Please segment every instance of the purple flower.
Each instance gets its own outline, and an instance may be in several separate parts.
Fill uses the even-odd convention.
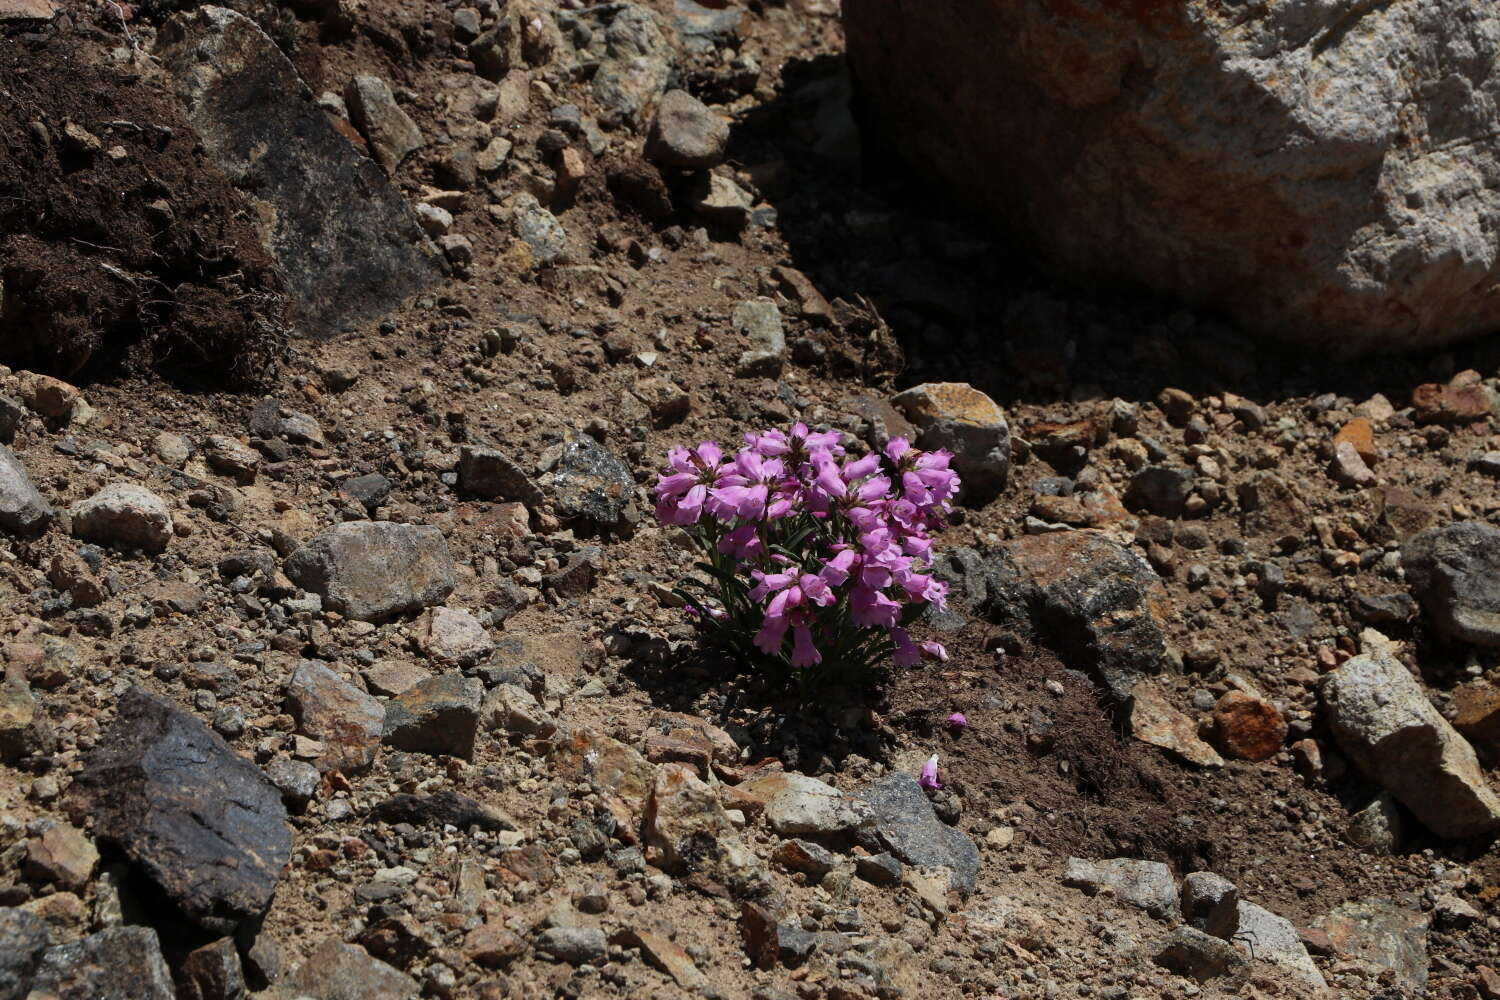
[[[951,727],[957,729],[962,729],[968,725],[968,721],[963,713],[955,711],[944,720]]]
[[[793,666],[802,667],[814,666],[822,661],[822,656],[815,646],[809,628],[800,624],[793,629],[794,641],[791,662]]]
[[[949,659],[946,649],[941,643],[934,641],[924,641],[920,645],[924,655],[932,659],[945,662]]]
[[[895,645],[893,660],[897,666],[908,667],[916,665],[921,658],[920,649],[913,643],[905,629],[895,628],[891,630],[891,638]]]
[[[920,776],[918,780],[921,787],[927,790],[939,790],[944,786],[938,781],[939,759],[938,755],[934,753],[921,768]]]

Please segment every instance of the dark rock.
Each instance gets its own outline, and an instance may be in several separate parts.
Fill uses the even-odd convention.
[[[959,593],[995,623],[1034,635],[1069,661],[1093,668],[1111,694],[1123,702],[1140,675],[1160,673],[1168,664],[1170,656],[1161,619],[1167,596],[1160,579],[1141,555],[1091,531],[1071,531],[1020,537],[982,555],[972,550],[956,550],[940,566],[943,575],[957,582]]]
[[[78,808],[93,817],[95,836],[114,843],[192,919],[212,930],[227,931],[243,919],[257,917],[266,910],[284,867],[290,861],[291,839],[280,794],[253,763],[243,759],[197,718],[138,687],[131,687],[118,701],[116,719],[87,757],[71,788]]]
[[[346,83],[343,94],[351,121],[365,138],[373,156],[388,175],[394,174],[406,157],[423,145],[423,138],[417,126],[397,103],[388,83],[377,76],[360,74],[354,76]]]
[[[119,998],[123,1000],[174,1000],[175,993],[171,976],[162,954],[156,931],[145,926],[120,926],[106,929],[77,941],[49,949],[43,956],[31,984],[30,998],[69,998]]]
[[[1229,938],[1238,924],[1239,889],[1230,881],[1211,872],[1192,872],[1183,878],[1180,893],[1180,903],[1184,920],[1197,929],[1219,938]]]
[[[890,887],[900,884],[904,865],[899,860],[887,852],[856,857],[856,873],[867,882],[882,887]]]
[[[344,522],[322,533],[291,554],[286,563],[287,576],[304,589],[321,595],[329,609],[358,620],[377,621],[442,603],[456,586],[452,559],[441,531],[437,527],[370,521]]]
[[[229,938],[223,938],[188,953],[176,971],[177,1000],[242,1000],[246,995],[246,984],[239,956],[233,940]]]
[[[574,965],[601,963],[607,952],[608,945],[604,932],[596,928],[574,927],[551,927],[542,931],[536,942],[537,949],[543,953]]]
[[[559,597],[582,597],[594,588],[599,563],[602,557],[602,549],[596,546],[589,546],[583,550],[570,555],[566,564],[560,570],[543,578],[544,585],[551,588]]]
[[[700,4],[693,0],[675,0],[673,11],[673,25],[685,49],[691,52],[708,53],[720,48],[737,48],[740,41],[740,26],[744,15],[742,10],[733,6],[721,7],[716,3],[710,5]]]
[[[17,908],[0,908],[0,1000],[21,1000],[28,994],[28,987],[41,960],[50,943],[50,936],[46,923],[33,913]]]
[[[1382,595],[1372,595],[1361,593],[1355,595],[1352,607],[1353,615],[1362,622],[1374,625],[1411,622],[1419,612],[1418,604],[1410,595],[1403,593],[1394,593]]]
[[[414,825],[450,825],[461,831],[476,826],[484,831],[517,830],[515,823],[507,816],[473,799],[448,790],[423,796],[399,794],[375,804],[371,814],[377,819],[387,823],[406,823]]]
[[[1149,466],[1142,469],[1132,477],[1124,498],[1125,504],[1132,509],[1143,509],[1163,517],[1178,517],[1183,513],[1185,504],[1193,489],[1194,475],[1190,469],[1180,467],[1158,466]]]
[[[347,944],[335,938],[329,938],[312,951],[304,962],[286,979],[285,986],[290,996],[316,998],[320,1000],[372,1000],[377,997],[414,998],[421,994],[420,986],[410,976],[371,956],[358,945]]]
[[[1182,926],[1175,929],[1164,943],[1160,945],[1153,956],[1155,962],[1170,971],[1202,982],[1222,978],[1238,979],[1245,975],[1248,962],[1229,942],[1192,927]]]
[[[390,479],[378,473],[371,473],[346,480],[342,485],[343,491],[364,506],[367,512],[373,512],[386,501],[396,486]]]
[[[25,420],[26,414],[26,408],[21,402],[7,395],[0,394],[0,443],[7,444],[13,441],[15,434]]]
[[[175,79],[175,90],[211,157],[268,222],[268,245],[284,272],[287,289],[296,303],[298,328],[319,338],[335,335],[347,324],[391,311],[407,297],[441,277],[441,266],[411,216],[405,202],[374,163],[359,154],[334,127],[278,47],[250,19],[219,7],[205,6],[176,17],[161,28],[155,53]]]
[[[461,448],[458,469],[459,488],[464,492],[485,499],[495,499],[520,502],[530,507],[540,506],[544,499],[542,492],[524,471],[499,450],[465,445]]]
[[[21,462],[8,448],[0,444],[0,530],[23,537],[32,537],[42,533],[55,515],[54,510],[35,488]]]
[[[253,408],[249,423],[250,433],[260,439],[282,439],[294,444],[315,445],[322,444],[324,439],[320,424],[312,415],[293,410],[273,398],[263,398]]]
[[[603,528],[614,528],[625,524],[632,509],[636,485],[629,466],[608,451],[589,435],[575,432],[569,436],[554,467],[540,484],[552,497],[557,516],[570,520],[580,520]]]
[[[646,140],[644,154],[647,159],[665,166],[693,170],[713,168],[723,161],[730,131],[728,122],[686,91],[670,90],[661,99]]]
[[[474,749],[484,688],[482,682],[453,671],[424,680],[386,704],[383,742],[398,749],[435,754],[446,754],[471,760]]]
[[[1432,618],[1439,631],[1450,638],[1490,648],[1500,648],[1500,529],[1482,522],[1466,521],[1424,531],[1409,539],[1402,545],[1402,564],[1408,586]]]
[[[972,840],[966,834],[939,821],[918,782],[908,774],[894,773],[862,789],[857,795],[874,811],[877,832],[892,854],[908,864],[920,866],[946,866],[953,870],[953,884],[966,893],[974,890],[979,864],[979,853]]]

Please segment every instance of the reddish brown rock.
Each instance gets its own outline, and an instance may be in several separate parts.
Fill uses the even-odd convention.
[[[1276,707],[1268,701],[1239,691],[1230,691],[1220,698],[1214,709],[1214,719],[1218,740],[1224,751],[1232,756],[1252,761],[1264,761],[1279,752],[1287,732],[1287,726]]]
[[[1450,703],[1453,725],[1463,735],[1473,740],[1500,742],[1500,688],[1484,680],[1475,680],[1454,690]]]
[[[1335,447],[1341,443],[1349,443],[1365,463],[1372,467],[1379,461],[1375,446],[1373,426],[1366,417],[1354,417],[1338,431],[1334,438]]]
[[[1430,383],[1416,387],[1411,394],[1417,422],[1421,424],[1437,424],[1454,425],[1471,423],[1485,418],[1491,414],[1491,398],[1487,388],[1477,384],[1460,386]]]

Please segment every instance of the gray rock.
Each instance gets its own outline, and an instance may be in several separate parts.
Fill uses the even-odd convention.
[[[664,166],[686,169],[709,169],[723,162],[730,131],[728,121],[711,110],[696,98],[682,90],[671,90],[664,95],[659,103],[646,139],[644,154],[647,159]]]
[[[947,866],[953,873],[953,885],[965,893],[973,891],[979,866],[979,851],[966,834],[940,821],[916,779],[904,773],[893,773],[859,790],[859,798],[869,806],[874,815],[876,833],[893,855],[910,866]]]
[[[29,997],[41,1000],[48,998],[117,998],[121,1000],[175,1000],[176,994],[170,972],[162,955],[156,931],[146,926],[121,926],[106,929],[77,941],[49,949],[43,956],[32,981]]]
[[[1372,7],[1294,0],[1227,17],[1209,0],[1164,5],[1090,5],[1087,16],[1059,17],[1049,0],[944,0],[916,17],[898,0],[851,0],[843,6],[848,55],[874,125],[920,173],[1028,237],[1070,274],[1129,279],[1226,312],[1246,328],[1337,352],[1428,346],[1494,329],[1491,289],[1500,270],[1499,154],[1490,138],[1500,124],[1500,76],[1490,70],[1500,52],[1500,11],[1484,0],[1427,0]],[[992,39],[1025,39],[996,52]]]
[[[287,710],[297,722],[301,732],[324,743],[328,750],[317,762],[320,770],[338,769],[351,774],[367,769],[373,761],[382,735],[385,712],[380,702],[316,661],[303,661],[296,668],[288,684],[286,701]]]
[[[1237,926],[1239,894],[1237,887],[1227,879],[1211,872],[1194,872],[1184,876],[1180,891],[1180,902],[1184,920],[1193,927],[1218,938],[1229,938]]]
[[[741,37],[740,27],[745,11],[735,7],[715,9],[691,0],[675,0],[673,12],[673,25],[687,52],[708,53],[721,48],[738,48]]]
[[[0,393],[0,443],[8,444],[13,441],[16,433],[25,421],[26,417],[26,407],[18,400],[8,395]],[[3,288],[0,288],[0,308],[3,308]]]
[[[645,113],[663,93],[672,72],[675,53],[670,31],[652,10],[640,4],[625,2],[596,5],[578,13],[579,19],[588,22],[589,40],[587,48],[580,51],[599,61],[591,84],[594,95],[602,106],[636,123],[644,121]]]
[[[94,818],[94,835],[115,845],[189,917],[212,930],[228,932],[241,921],[263,915],[291,853],[291,840],[281,796],[254,764],[244,759],[198,719],[138,687],[130,687],[118,701],[116,719],[86,758],[70,789],[81,809]]]
[[[35,488],[19,458],[0,444],[0,530],[26,538],[42,534],[55,515],[54,510]]]
[[[542,492],[524,471],[501,452],[495,449],[466,445],[461,447],[458,468],[458,484],[462,491],[482,498],[521,502],[530,507],[537,507],[545,500]]]
[[[81,539],[138,548],[151,552],[164,550],[173,536],[174,522],[166,503],[154,493],[142,486],[132,483],[116,483],[105,487],[90,497],[73,505],[70,509],[73,535]]]
[[[1227,941],[1190,926],[1179,926],[1173,930],[1168,939],[1157,947],[1152,958],[1158,964],[1180,975],[1187,976],[1201,982],[1223,978],[1238,980],[1245,975],[1248,964],[1245,958]]]
[[[997,496],[1007,485],[1011,456],[1010,429],[1004,412],[990,397],[966,383],[924,383],[893,396],[889,402],[920,431],[914,444],[925,450],[948,449],[953,455],[951,466],[962,478],[960,498],[967,505],[982,506]]]
[[[573,965],[598,964],[606,957],[608,946],[604,931],[594,928],[561,926],[548,928],[542,931],[538,937],[536,946],[539,951]]]
[[[324,443],[324,436],[319,422],[311,415],[291,409],[278,401],[269,397],[260,400],[253,409],[249,422],[250,434],[263,439],[279,438],[295,444],[320,445]]]
[[[1423,913],[1401,907],[1386,899],[1364,899],[1340,905],[1316,921],[1315,925],[1325,931],[1339,953],[1352,957],[1378,970],[1392,970],[1398,982],[1421,993],[1427,989],[1429,972],[1428,935],[1431,919]]]
[[[754,299],[737,304],[732,315],[732,324],[736,332],[747,338],[748,346],[738,359],[737,370],[742,376],[755,375],[775,376],[780,373],[786,356],[787,348],[780,310],[771,299]]]
[[[939,564],[940,574],[956,583],[960,595],[995,623],[1030,633],[1061,654],[1066,661],[1093,670],[1113,696],[1124,702],[1141,675],[1161,673],[1171,663],[1161,615],[1168,599],[1162,581],[1139,554],[1092,530],[1019,537],[982,555],[970,549],[955,550]]]
[[[512,207],[514,225],[516,233],[530,248],[534,262],[548,264],[563,258],[567,250],[567,235],[563,226],[549,210],[541,206],[535,197],[527,192],[515,196]]]
[[[361,504],[367,512],[372,513],[383,504],[395,489],[395,484],[387,477],[378,473],[370,473],[345,480],[341,485],[342,490]]]
[[[1469,837],[1500,828],[1500,798],[1488,785],[1471,746],[1428,701],[1420,685],[1395,656],[1393,645],[1376,631],[1363,632],[1364,652],[1324,677],[1321,689],[1331,729],[1343,751],[1370,777],[1384,786],[1436,835],[1451,838]]]
[[[1232,939],[1245,945],[1255,961],[1268,962],[1297,979],[1320,990],[1326,985],[1320,972],[1308,954],[1294,926],[1286,919],[1253,903],[1241,901],[1237,908],[1238,920]]]
[[[1490,648],[1500,648],[1500,529],[1482,522],[1466,521],[1426,530],[1406,540],[1401,549],[1403,569],[1408,586],[1442,633],[1450,638]]]
[[[528,737],[547,738],[557,731],[557,723],[544,709],[530,692],[515,684],[502,683],[489,693],[482,706],[481,719],[483,727],[488,731],[499,731]]]
[[[1194,479],[1192,471],[1183,467],[1160,466],[1148,466],[1133,475],[1123,500],[1131,509],[1142,509],[1163,517],[1178,517],[1182,515],[1185,504],[1193,489]]]
[[[322,597],[327,608],[356,620],[377,621],[442,603],[456,587],[453,563],[444,537],[438,528],[387,522],[357,521],[342,523],[324,532],[291,554],[286,563],[286,574],[294,583]]]
[[[39,917],[29,911],[17,908],[0,908],[0,1000],[21,1000],[27,995],[29,986],[44,953],[50,945],[50,934],[46,923]]]
[[[562,519],[579,520],[603,528],[617,528],[628,522],[634,510],[635,480],[628,465],[613,455],[588,434],[572,433],[561,448],[555,464],[539,484],[552,496],[555,511]]]
[[[421,995],[421,988],[414,979],[395,968],[371,956],[360,946],[343,942],[336,938],[329,938],[312,951],[304,962],[282,984],[290,997],[306,997],[315,1000],[369,1000],[376,997],[413,998]]]
[[[1353,815],[1346,830],[1347,836],[1351,843],[1370,853],[1383,856],[1392,856],[1398,852],[1403,838],[1403,823],[1395,798],[1388,792],[1381,792],[1368,806]]]
[[[484,691],[482,682],[455,672],[449,672],[424,680],[386,704],[383,742],[398,749],[435,754],[446,754],[470,760],[473,755]]]
[[[441,263],[412,218],[404,198],[389,183],[381,170],[339,134],[280,49],[248,18],[220,7],[204,6],[171,19],[160,32],[155,52],[174,79],[174,88],[208,154],[257,210],[296,309],[296,329],[319,338],[336,335],[349,323],[388,312],[407,297],[442,277]]]
[[[53,745],[53,734],[46,715],[24,680],[18,677],[13,679],[0,680],[0,761],[12,762],[28,755],[47,752]]]
[[[388,175],[393,174],[406,157],[423,145],[422,133],[408,115],[399,107],[389,86],[383,79],[370,75],[355,75],[345,86],[343,95],[348,108],[351,121],[365,137],[374,157]]]
[[[280,792],[284,800],[289,805],[298,808],[306,805],[315,795],[320,776],[318,768],[306,762],[284,758],[279,758],[266,765],[265,770],[267,777]]]
[[[690,191],[689,204],[693,211],[709,223],[725,227],[735,232],[742,230],[749,224],[754,206],[754,198],[733,179],[714,172],[705,172],[698,175]]]
[[[890,887],[900,884],[904,867],[899,859],[888,853],[883,852],[878,854],[857,856],[855,860],[857,876],[872,884],[883,887]]]
[[[1125,858],[1100,861],[1092,861],[1074,857],[1068,859],[1063,881],[1066,885],[1093,893],[1107,887],[1112,890],[1117,898],[1145,910],[1157,919],[1172,920],[1179,916],[1178,892],[1170,870],[1164,863]]]
[[[743,786],[745,790],[765,802],[765,816],[772,829],[782,836],[825,836],[851,834],[872,825],[874,814],[868,803],[845,795],[832,786],[814,777],[793,772],[787,772],[754,779]]]

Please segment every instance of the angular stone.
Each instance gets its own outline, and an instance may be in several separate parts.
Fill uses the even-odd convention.
[[[590,31],[587,51],[599,64],[591,83],[594,98],[603,106],[636,123],[642,122],[646,112],[664,91],[672,72],[675,49],[669,30],[652,10],[641,4],[624,2],[595,6],[579,13],[588,17]]]
[[[639,828],[655,781],[655,768],[635,749],[617,740],[586,728],[574,730],[554,747],[548,757],[549,764],[559,778],[570,782],[587,781],[595,792],[601,796],[607,808],[620,827],[620,834],[632,842]]]
[[[838,862],[837,857],[831,852],[817,844],[802,839],[791,839],[782,842],[772,851],[771,860],[788,870],[805,873],[815,882],[832,871]]]
[[[357,620],[376,621],[442,603],[456,587],[453,563],[443,534],[437,527],[368,521],[344,522],[324,532],[291,554],[286,563],[286,574],[298,585],[323,597],[327,608]]]
[[[1345,486],[1360,488],[1368,488],[1377,484],[1377,478],[1351,442],[1341,441],[1335,445],[1333,458],[1330,463],[1329,472],[1334,480]]]
[[[1130,509],[1147,511],[1162,517],[1174,518],[1183,515],[1185,504],[1192,492],[1195,478],[1192,470],[1180,466],[1152,465],[1140,470],[1134,474],[1124,496],[1124,502]]]
[[[337,132],[280,49],[248,18],[220,7],[204,6],[173,18],[161,30],[155,52],[174,79],[174,88],[207,152],[256,209],[295,305],[298,330],[316,337],[330,337],[360,319],[383,314],[442,276],[440,263],[410,215],[404,198],[391,186],[380,169]]]
[[[904,773],[893,773],[859,790],[859,797],[873,811],[876,832],[892,854],[909,865],[946,867],[953,872],[953,885],[965,894],[974,891],[979,865],[978,849],[968,835],[940,821],[916,779]]]
[[[516,196],[512,204],[513,220],[517,235],[530,249],[533,260],[540,264],[550,264],[563,258],[567,251],[567,235],[565,229],[552,213],[541,205],[534,196],[528,193],[523,193]]]
[[[787,348],[780,311],[776,303],[768,299],[760,298],[739,303],[732,313],[731,322],[735,331],[747,339],[747,348],[737,360],[737,370],[742,376],[757,375],[774,376],[780,372],[787,352]]]
[[[482,682],[454,671],[435,676],[416,685],[386,704],[383,742],[398,749],[435,754],[446,754],[466,759],[472,759],[478,729],[479,713],[484,690]]]
[[[498,450],[466,445],[461,448],[458,468],[459,486],[462,491],[486,499],[496,499],[519,502],[531,507],[541,506],[545,496],[520,467]]]
[[[1388,792],[1383,791],[1367,806],[1351,816],[1346,832],[1349,841],[1363,850],[1379,856],[1393,856],[1399,851],[1404,831],[1404,823],[1394,797]]]
[[[0,444],[0,530],[25,538],[33,537],[44,532],[55,515],[54,510],[36,489],[19,459],[7,448]]]
[[[49,949],[42,957],[31,983],[29,997],[38,1000],[53,998],[129,998],[133,1000],[175,1000],[176,993],[170,972],[162,955],[156,931],[146,926],[121,926],[108,928],[83,939]]]
[[[45,922],[39,917],[23,908],[0,908],[0,1000],[23,1000],[44,952],[49,948],[51,936]]]
[[[247,990],[241,961],[233,939],[223,938],[191,951],[181,962],[177,971],[177,1000],[245,1000]]]
[[[1500,529],[1482,522],[1464,521],[1426,530],[1406,540],[1401,547],[1402,565],[1408,587],[1432,618],[1439,631],[1450,638],[1490,648],[1500,648]]]
[[[503,683],[494,688],[486,698],[481,709],[481,723],[486,731],[496,730],[528,737],[547,738],[557,731],[557,723],[543,708],[531,693],[515,684]]]
[[[221,474],[231,477],[240,485],[252,485],[259,475],[260,454],[247,445],[228,435],[210,435],[204,441],[204,456],[210,467]]]
[[[291,851],[291,837],[280,795],[255,765],[236,754],[222,739],[194,717],[138,687],[130,687],[116,704],[116,718],[87,757],[70,790],[80,808],[93,817],[95,836],[115,844],[192,919],[213,930],[229,931],[240,921],[264,914]]]
[[[925,450],[946,449],[953,453],[952,466],[962,479],[960,498],[966,504],[981,506],[998,496],[1007,484],[1011,459],[1010,430],[1005,414],[991,398],[967,383],[924,383],[891,397],[890,404],[920,430],[915,445]]]
[[[1231,940],[1243,944],[1256,962],[1267,962],[1296,979],[1319,990],[1325,988],[1326,984],[1321,973],[1308,954],[1295,927],[1286,919],[1259,906],[1242,900],[1237,905],[1237,923]]]
[[[1432,831],[1442,837],[1455,838],[1473,836],[1500,828],[1500,798],[1488,785],[1472,748],[1429,702],[1419,684],[1395,656],[1393,645],[1376,631],[1363,632],[1364,652],[1324,677],[1321,690],[1331,730],[1346,754],[1371,778],[1386,787]]]
[[[367,687],[375,695],[391,696],[400,695],[422,681],[432,676],[431,672],[416,664],[405,660],[381,660],[363,672]]]
[[[1285,539],[1299,541],[1306,535],[1311,518],[1304,503],[1283,479],[1268,470],[1255,474],[1236,488],[1242,511],[1242,529],[1248,537],[1266,539],[1279,544]]]
[[[1235,885],[1217,874],[1206,872],[1194,872],[1184,876],[1180,891],[1180,902],[1184,920],[1195,928],[1219,938],[1229,938],[1237,927],[1239,894]]]
[[[1167,605],[1166,590],[1159,577],[1139,554],[1094,531],[1073,531],[1020,537],[982,555],[961,549],[951,557],[958,570],[949,571],[979,611],[997,623],[1032,633],[1070,662],[1094,670],[1115,699],[1125,700],[1141,675],[1161,673],[1168,665],[1169,655],[1162,619]]]
[[[529,950],[526,940],[497,921],[487,921],[466,934],[461,950],[473,963],[492,969],[504,968]]]
[[[1065,885],[1094,893],[1107,886],[1122,901],[1143,909],[1158,919],[1171,920],[1180,916],[1177,888],[1170,871],[1163,863],[1124,858],[1101,861],[1090,861],[1076,857],[1068,859],[1063,881]]]
[[[1378,463],[1379,457],[1375,445],[1373,426],[1368,418],[1360,416],[1352,419],[1342,426],[1333,439],[1335,446],[1342,443],[1349,443],[1365,464],[1371,467]]]
[[[608,944],[602,929],[593,928],[560,926],[547,928],[539,935],[536,944],[537,950],[572,965],[601,964],[606,955]]]
[[[1130,720],[1132,735],[1143,742],[1171,751],[1190,763],[1203,767],[1223,767],[1223,758],[1207,743],[1198,737],[1196,722],[1170,705],[1155,684],[1143,679],[1132,686]]]
[[[366,475],[349,478],[340,485],[343,492],[354,498],[369,512],[375,511],[389,498],[395,488],[395,484],[387,477],[378,473],[371,473]]]
[[[647,159],[664,166],[695,170],[712,168],[723,161],[730,131],[728,122],[686,91],[670,90],[665,93],[658,104],[645,144],[644,154]]]
[[[132,483],[116,483],[105,487],[90,497],[73,505],[70,509],[73,536],[84,540],[135,547],[151,552],[158,552],[166,548],[173,535],[174,523],[166,503],[154,493],[142,486]]]
[[[30,754],[46,751],[52,744],[51,728],[43,711],[24,680],[17,678],[0,680],[0,761],[12,762]]]
[[[1454,689],[1450,701],[1453,725],[1460,733],[1473,740],[1489,742],[1500,742],[1500,687],[1483,680],[1475,680]]]
[[[1459,386],[1450,384],[1424,384],[1413,389],[1412,400],[1416,419],[1419,424],[1459,425],[1472,423],[1490,416],[1495,406],[1495,401],[1489,390],[1481,384]]]
[[[1214,709],[1214,720],[1219,744],[1230,756],[1252,761],[1264,761],[1281,751],[1287,732],[1287,726],[1278,709],[1268,700],[1239,691],[1230,691],[1218,699]]]
[[[389,85],[381,78],[370,75],[355,75],[345,86],[343,94],[352,122],[364,136],[374,157],[388,175],[393,174],[407,156],[423,145],[421,131],[396,102]]]
[[[304,661],[298,665],[288,685],[287,710],[297,722],[301,732],[325,744],[329,751],[316,761],[320,770],[338,769],[353,774],[368,768],[373,761],[382,736],[385,710],[378,700],[337,675],[327,667],[315,661]]]
[[[666,936],[650,931],[632,927],[620,933],[612,941],[628,948],[638,948],[648,963],[670,975],[679,986],[686,990],[699,992],[709,985],[709,979],[696,965],[686,951]]]
[[[690,192],[689,201],[691,208],[707,222],[726,227],[736,232],[745,228],[749,223],[754,203],[753,196],[731,178],[715,172],[699,173]]]
[[[312,997],[318,1000],[368,1000],[375,997],[418,997],[422,989],[414,979],[395,968],[371,956],[361,946],[345,943],[336,938],[329,938],[312,951],[307,958],[285,981],[284,988],[291,997]]]
[[[281,793],[285,802],[292,807],[300,809],[315,796],[320,778],[320,773],[317,767],[303,761],[277,757],[265,766],[266,776]]]
[[[494,649],[494,642],[485,628],[473,614],[465,610],[438,606],[426,612],[417,624],[417,642],[424,653],[437,664],[458,667],[473,666],[488,656]]]
[[[1429,970],[1428,937],[1430,918],[1423,913],[1403,908],[1386,899],[1364,899],[1340,905],[1315,922],[1325,932],[1338,952],[1356,959],[1377,970],[1392,970],[1398,982],[1421,993],[1427,990]]]
[[[294,410],[274,398],[267,397],[260,400],[253,409],[249,423],[249,429],[252,435],[264,439],[280,438],[294,444],[311,445],[323,445],[324,436],[319,422],[309,414]]]
[[[68,824],[56,824],[28,842],[24,870],[28,877],[57,887],[63,891],[81,891],[91,878],[99,859],[99,853],[91,840],[80,831]]]
[[[416,825],[450,825],[460,830],[466,830],[471,826],[487,831],[505,830],[512,831],[517,829],[515,822],[503,813],[471,798],[447,789],[428,795],[422,796],[402,794],[395,795],[376,804],[372,810],[372,815],[386,823],[406,823]]]
[[[552,496],[555,510],[560,518],[580,521],[611,529],[623,525],[633,507],[636,484],[629,466],[609,452],[588,434],[576,433],[569,435],[554,466],[540,484]]]
[[[1215,979],[1239,980],[1244,976],[1248,964],[1245,958],[1228,942],[1192,927],[1182,926],[1174,929],[1168,939],[1157,947],[1152,957],[1156,963],[1178,974],[1203,982]]]
[[[1497,212],[1497,194],[1487,182],[1500,168],[1492,142],[1500,80],[1488,68],[1500,51],[1500,14],[1485,0],[1409,3],[1371,10],[1300,0],[1226,18],[1211,0],[1166,4],[1091,4],[1066,17],[1048,0],[945,0],[915,16],[898,0],[850,0],[843,9],[849,60],[874,127],[935,189],[946,189],[1028,239],[1069,274],[1135,282],[1226,313],[1247,329],[1334,353],[1423,347],[1494,329],[1489,290],[1496,276],[1500,234],[1479,222]],[[1413,133],[1443,137],[1443,156],[1408,141]],[[1025,39],[996,53],[991,39]]]
[[[658,856],[660,867],[675,872],[698,873],[738,891],[747,891],[765,883],[767,877],[759,860],[747,846],[729,819],[714,793],[687,768],[677,764],[664,764],[657,769],[643,824],[645,844]]]
[[[738,787],[741,792],[764,803],[764,812],[768,822],[777,833],[785,837],[846,835],[870,826],[873,821],[873,813],[869,804],[860,799],[848,797],[832,786],[811,776],[790,772],[778,772],[744,782]]]

